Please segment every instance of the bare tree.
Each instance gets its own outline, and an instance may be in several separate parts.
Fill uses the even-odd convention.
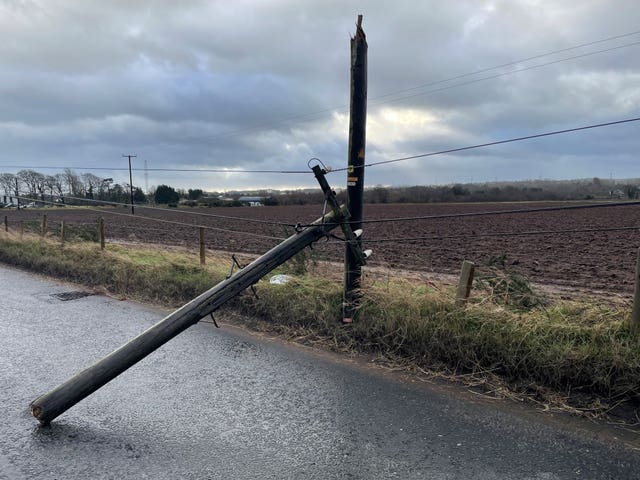
[[[67,192],[72,196],[83,196],[83,185],[80,177],[72,170],[67,167],[64,171],[65,184],[67,188]]]
[[[16,175],[27,189],[30,197],[36,199],[38,198],[38,193],[43,198],[44,188],[44,182],[45,176],[41,173],[32,170],[26,169],[28,170],[20,170]]]
[[[16,175],[8,173],[0,174],[0,184],[4,190],[7,195],[12,195],[16,198],[17,202],[18,208],[20,208],[20,194],[21,182],[20,178]]]
[[[102,179],[98,188],[98,198],[101,200],[106,200],[110,199],[111,187],[113,183],[113,178],[105,178]]]
[[[44,188],[48,190],[50,199],[51,202],[55,201],[54,200],[54,193],[56,189],[56,177],[51,175],[47,175],[44,179]]]
[[[60,199],[63,205],[65,203],[64,194],[65,178],[65,174],[59,173],[52,177],[51,184],[52,182],[52,190]]]
[[[15,185],[15,175],[10,173],[4,173],[0,175],[0,186],[4,191],[5,195],[11,195]]]
[[[91,173],[85,173],[81,175],[84,186],[85,191],[88,198],[93,199],[94,197],[94,192],[101,187],[103,180],[99,177]]]

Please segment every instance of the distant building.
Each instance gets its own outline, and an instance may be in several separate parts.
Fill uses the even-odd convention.
[[[616,198],[620,199],[626,197],[626,196],[625,192],[619,189],[609,190],[609,196],[612,198]]]
[[[251,206],[263,206],[266,197],[258,196],[242,196],[238,198],[238,200],[242,205]]]

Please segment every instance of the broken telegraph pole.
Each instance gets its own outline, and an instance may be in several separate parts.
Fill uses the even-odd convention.
[[[350,115],[347,178],[347,199],[346,204],[351,216],[351,225],[354,230],[361,229],[363,214],[364,165],[365,155],[367,104],[367,51],[368,47],[365,34],[362,28],[362,15],[358,15],[356,33],[351,40]],[[362,264],[354,254],[352,249],[348,244],[345,250],[345,275],[344,280],[343,323],[351,323],[359,305],[362,269]],[[357,239],[358,245],[361,239]]]
[[[349,225],[345,223],[349,218],[349,213],[345,206],[339,206],[335,197],[324,176],[325,172],[318,167],[314,167],[313,171],[320,184],[325,196],[332,207],[332,212],[318,219],[303,230],[297,232],[245,267],[191,301],[139,335],[126,344],[47,393],[34,400],[30,406],[32,415],[43,424],[47,424],[74,405],[94,392],[161,346],[203,318],[211,314],[226,302],[257,282],[265,275],[314,242],[324,237],[337,226],[341,226],[347,239],[354,239],[354,234]],[[349,242],[357,257],[356,249],[360,246],[355,242]],[[359,256],[364,260],[362,251]]]

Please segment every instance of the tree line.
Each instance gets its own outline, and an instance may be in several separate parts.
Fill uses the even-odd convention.
[[[0,186],[5,196],[18,197],[24,197],[35,201],[52,202],[64,204],[70,204],[79,203],[77,198],[82,198],[122,203],[128,203],[130,199],[130,185],[115,183],[112,178],[102,178],[90,173],[78,174],[70,169],[65,169],[63,173],[48,175],[29,169],[24,169],[15,174],[9,173],[0,173]],[[147,201],[147,196],[141,188],[134,186],[133,194],[134,202],[142,203]]]
[[[638,198],[640,194],[640,180],[633,179],[622,181],[595,177],[591,179],[573,180],[536,180],[513,182],[472,183],[441,186],[374,187],[364,189],[364,203],[414,203],[469,202],[583,200],[602,198]],[[103,178],[90,173],[79,174],[68,168],[61,173],[46,175],[30,169],[21,170],[15,174],[9,173],[0,173],[0,187],[5,196],[24,197],[37,201],[65,204],[82,204],[82,199],[88,199],[120,203],[130,203],[130,185],[115,183],[112,178]],[[139,187],[133,186],[134,203],[154,202],[158,204],[176,204],[184,199],[189,205],[226,206],[241,205],[236,199],[243,195],[262,196],[264,205],[289,205],[322,204],[323,193],[316,189],[305,189],[282,191],[265,190],[228,192],[206,192],[201,189],[176,189],[168,185],[160,185],[146,193]],[[345,191],[338,191],[338,199],[345,202]]]

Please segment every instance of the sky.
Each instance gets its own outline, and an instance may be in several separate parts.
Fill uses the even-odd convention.
[[[52,175],[67,167],[128,183],[128,172],[90,169],[128,167],[123,154],[134,154],[134,185],[146,188],[161,184],[210,190],[307,188],[317,186],[312,174],[219,173],[156,171],[152,169],[308,170],[308,161],[315,157],[333,169],[346,167],[349,123],[350,39],[355,34],[357,14],[362,14],[368,46],[368,101],[366,162],[375,162],[526,135],[640,116],[640,27],[637,0],[570,0],[562,2],[537,0],[370,1],[118,0],[89,2],[78,0],[0,0],[0,172],[14,172],[27,167]],[[397,186],[536,179],[640,177],[638,122],[445,155],[439,155],[366,168],[365,185]],[[345,187],[347,174],[337,171],[327,178],[335,188]],[[550,55],[542,55],[591,42],[600,42]]]

